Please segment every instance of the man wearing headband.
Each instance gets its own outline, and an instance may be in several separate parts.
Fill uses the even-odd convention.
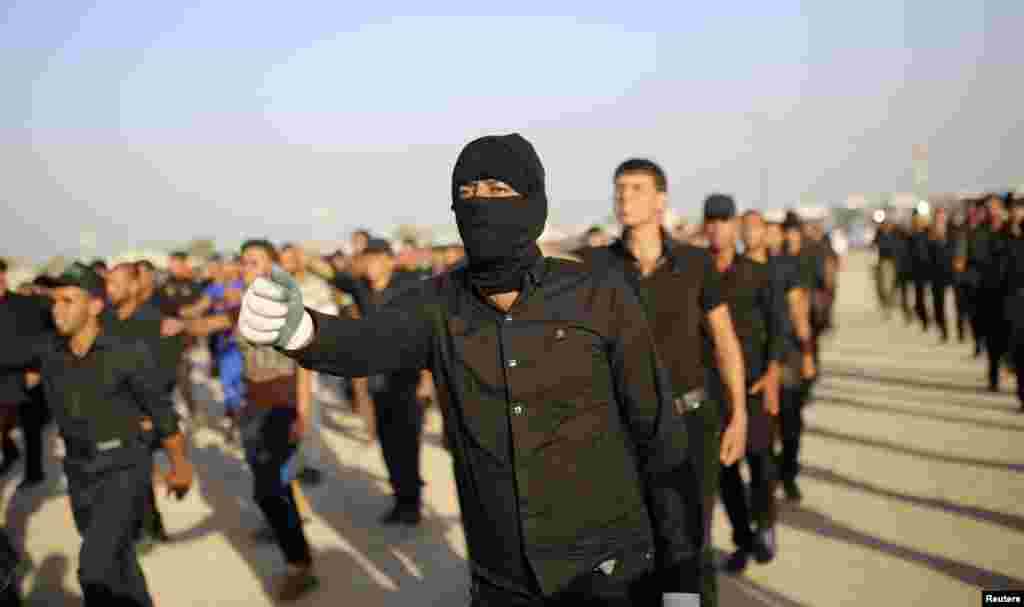
[[[657,605],[661,589],[695,592],[698,580],[685,578],[671,565],[692,560],[694,546],[666,540],[688,536],[686,510],[690,487],[679,487],[688,452],[684,419],[671,403],[671,387],[659,367],[642,307],[620,275],[591,273],[581,264],[543,257],[537,243],[548,217],[544,169],[532,145],[518,134],[480,138],[465,146],[454,167],[451,204],[468,257],[466,266],[410,287],[367,318],[356,320],[329,317],[304,308],[297,284],[281,269],[252,285],[245,295],[239,323],[242,336],[256,344],[274,345],[311,369],[352,378],[425,367],[433,373],[453,461],[469,555],[475,605],[578,605],[593,602],[610,605]],[[656,547],[664,567],[661,572],[676,585],[668,589],[652,578]]]

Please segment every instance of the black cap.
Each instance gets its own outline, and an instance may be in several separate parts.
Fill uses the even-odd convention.
[[[379,238],[369,238],[366,246],[363,251],[363,254],[382,253],[392,257],[394,253],[389,241]]]
[[[800,229],[803,223],[799,216],[796,212],[791,210],[786,213],[785,219],[782,225],[784,230],[795,229]]]
[[[79,288],[87,292],[94,297],[105,298],[106,294],[105,287],[105,281],[95,270],[88,266],[79,262],[75,262],[68,266],[55,281],[54,285],[58,287],[64,287],[71,286]]]
[[[712,194],[705,199],[704,206],[704,217],[705,221],[721,220],[728,220],[734,218],[737,213],[735,202],[731,196],[719,194]]]

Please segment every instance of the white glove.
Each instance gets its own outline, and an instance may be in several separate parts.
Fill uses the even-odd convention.
[[[243,338],[255,345],[279,347],[288,350],[297,350],[303,348],[312,340],[314,327],[310,315],[304,309],[301,293],[296,282],[287,272],[275,265],[269,278],[258,278],[248,288],[243,297],[239,319],[239,331]]]

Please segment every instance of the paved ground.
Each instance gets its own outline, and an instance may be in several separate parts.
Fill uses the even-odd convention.
[[[983,364],[972,359],[967,345],[938,345],[936,339],[898,321],[881,322],[874,310],[866,258],[854,256],[842,277],[836,334],[826,343],[825,372],[807,416],[803,505],[784,508],[779,529],[780,556],[772,565],[752,566],[744,579],[722,578],[723,605],[787,606],[942,605],[979,605],[981,588],[1024,588],[1024,415],[1017,413],[1010,379],[999,396],[983,392]],[[416,531],[383,529],[374,520],[391,504],[378,448],[365,439],[358,420],[339,406],[325,411],[327,483],[309,493],[316,516],[307,529],[317,551],[323,588],[301,605],[417,606],[466,604],[465,552],[448,456],[440,447],[437,415],[431,418],[424,456],[428,517]],[[225,445],[218,433],[208,429],[197,434],[193,453],[198,473],[196,490],[181,503],[161,498],[160,504],[175,541],[142,561],[158,606],[271,606],[264,581],[283,567],[276,550],[250,542],[249,532],[260,520],[249,499],[249,478],[236,449]],[[76,576],[78,541],[64,496],[44,494],[12,496],[17,470],[0,489],[7,524],[24,542],[35,566],[22,583],[29,604],[59,607],[79,604]],[[720,510],[716,517],[716,544],[723,550],[731,549],[728,526]]]

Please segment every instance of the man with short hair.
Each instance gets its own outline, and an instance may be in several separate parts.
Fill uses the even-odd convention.
[[[420,383],[424,380],[419,369],[405,369],[390,373],[352,379],[356,410],[373,415],[373,424],[387,469],[395,501],[390,511],[380,518],[380,523],[387,525],[419,525],[421,518],[423,482],[420,473],[421,442],[424,420],[424,410],[416,394]],[[391,300],[408,288],[409,284],[395,281],[396,262],[393,250],[387,241],[371,238],[361,254],[366,276],[355,285],[355,305],[347,311],[352,318],[367,318],[376,314]]]
[[[271,348],[255,346],[247,340],[238,340],[245,362],[246,402],[238,417],[247,462],[253,474],[254,498],[274,536],[287,564],[287,571],[276,590],[281,601],[293,601],[299,599],[317,586],[313,556],[303,529],[292,479],[298,447],[309,428],[309,414],[312,397],[310,371],[300,368],[296,362]],[[268,240],[256,239],[247,241],[241,246],[242,262],[246,282],[249,286],[260,277],[269,275],[272,269],[280,273],[278,251]],[[196,337],[235,328],[240,311],[234,310],[227,313],[178,323],[173,328]]]
[[[157,310],[149,306],[141,306],[137,298],[138,290],[136,283],[138,279],[138,270],[135,263],[121,263],[110,269],[105,282],[109,305],[105,308],[100,320],[106,334],[126,340],[144,343],[154,360],[159,362],[162,318]],[[137,547],[141,554],[146,554],[159,542],[165,542],[169,540],[156,500],[155,489],[151,483],[138,536]],[[165,379],[158,384],[169,396],[170,392],[166,388],[167,370],[158,370],[157,374]],[[142,424],[144,431],[152,433],[152,419],[144,418]],[[159,440],[150,440],[153,451],[160,448]]]
[[[107,291],[102,278],[88,266],[75,262],[62,274],[54,294],[53,316],[59,335],[25,340],[0,350],[0,367],[21,368],[29,364],[39,364],[44,387],[67,450],[64,462],[75,523],[82,536],[78,576],[87,607],[127,606],[151,607],[153,603],[135,553],[134,540],[151,482],[152,460],[148,440],[142,431],[142,419],[148,416],[173,466],[165,481],[169,491],[183,497],[192,483],[192,468],[185,455],[185,445],[171,404],[162,392],[149,349],[144,344],[104,333],[100,320]]]
[[[671,388],[661,371],[642,308],[620,273],[592,273],[579,263],[544,258],[537,244],[548,216],[544,169],[532,145],[518,134],[484,137],[467,144],[456,162],[451,183],[452,207],[469,258],[466,267],[417,283],[370,316],[356,320],[327,316],[304,308],[297,284],[282,270],[254,283],[246,293],[238,327],[252,343],[272,345],[315,370],[354,377],[428,368],[433,372],[455,471],[472,578],[473,605],[656,605],[658,589],[695,592],[697,570],[683,566],[694,559],[685,502],[693,497],[692,485],[681,481],[687,461],[685,424],[671,403]],[[652,580],[656,537],[663,580]]]
[[[192,267],[185,251],[175,251],[170,254],[168,262],[168,278],[159,289],[160,297],[156,302],[160,307],[161,314],[166,317],[181,317],[182,310],[198,302],[202,295],[202,287],[194,280]],[[186,338],[179,358],[175,363],[177,385],[193,422],[198,414],[196,401],[192,393],[191,370],[191,353],[195,344],[194,339]]]
[[[670,376],[675,401],[684,411],[691,445],[690,454],[699,499],[690,501],[690,520],[702,520],[702,529],[694,529],[693,543],[701,547],[699,561],[691,564],[701,570],[702,606],[717,605],[717,585],[711,537],[713,508],[718,496],[721,464],[732,465],[742,456],[746,445],[747,417],[742,351],[733,327],[730,312],[721,292],[721,280],[707,251],[690,245],[674,243],[662,226],[667,202],[667,181],[662,167],[647,159],[629,159],[618,166],[614,172],[615,212],[623,228],[622,238],[606,248],[591,250],[585,258],[595,271],[612,270],[621,273],[636,292],[648,318],[657,351]],[[709,371],[716,366],[726,389],[710,395],[708,388]],[[721,423],[728,406],[733,413],[723,432]]]
[[[999,392],[1001,363],[1009,348],[1004,306],[1005,302],[1001,270],[1008,247],[1009,236],[1005,201],[997,194],[989,194],[984,200],[988,221],[977,229],[967,261],[969,267],[980,277],[976,293],[977,313],[988,359],[988,385],[991,392]]]
[[[733,529],[733,539],[737,549],[726,562],[724,568],[729,573],[742,573],[751,555],[760,563],[771,561],[775,555],[775,499],[776,473],[772,449],[776,416],[779,411],[779,386],[782,360],[785,353],[785,294],[770,265],[763,237],[764,225],[761,213],[747,210],[741,221],[736,216],[735,204],[730,196],[710,196],[705,203],[705,228],[717,270],[722,275],[722,291],[743,350],[746,372],[748,423],[746,458],[750,471],[749,492],[742,479],[738,463],[723,465],[721,475],[721,497]],[[739,256],[736,249],[741,230],[744,254]],[[751,518],[758,523],[756,532],[751,526]],[[711,384],[718,389],[718,381]]]
[[[815,256],[804,254],[804,240],[802,222],[795,212],[789,211],[783,224],[784,252],[777,260],[777,271],[790,275],[791,284],[785,288],[789,310],[788,337],[790,344],[790,353],[782,370],[782,381],[780,411],[779,419],[782,443],[779,465],[779,474],[787,499],[791,501],[799,501],[803,498],[796,481],[799,470],[799,454],[803,430],[803,409],[810,396],[811,383],[817,375],[816,351],[813,328],[811,322],[811,296],[821,273]]]

